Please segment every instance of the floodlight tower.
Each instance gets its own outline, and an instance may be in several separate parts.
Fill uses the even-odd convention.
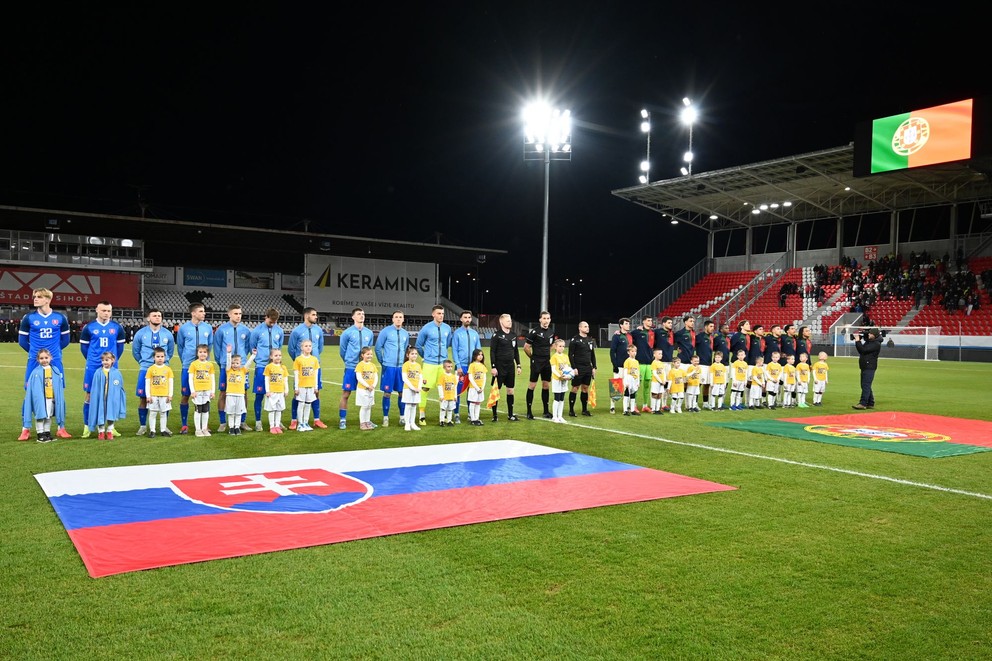
[[[640,113],[642,120],[640,127],[642,132],[646,134],[646,159],[640,164],[640,168],[643,174],[639,178],[640,184],[647,184],[650,180],[650,156],[651,134],[651,113],[646,109],[642,109]]]
[[[693,125],[698,117],[697,109],[692,105],[692,101],[688,97],[684,97],[682,101],[684,106],[680,114],[681,121],[689,127],[689,150],[685,152],[683,160],[688,165],[681,167],[681,173],[685,176],[691,176],[692,171],[693,151]]]
[[[551,160],[562,160],[567,161],[571,159],[571,111],[554,108],[543,102],[536,102],[526,106],[523,112],[524,130],[523,152],[524,160],[543,160],[545,177],[544,198],[543,237],[540,311],[547,310],[548,280],[549,203],[550,166]]]

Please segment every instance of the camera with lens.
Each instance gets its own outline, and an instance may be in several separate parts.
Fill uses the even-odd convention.
[[[862,334],[866,335],[871,334],[875,335],[876,339],[880,339],[887,336],[887,331],[878,329],[877,327],[868,329]],[[862,333],[854,333],[850,334],[851,341],[856,341]]]

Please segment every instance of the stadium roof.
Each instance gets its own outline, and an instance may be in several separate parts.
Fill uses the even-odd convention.
[[[854,177],[854,148],[853,144],[827,150],[681,177],[612,191],[613,195],[706,231],[715,231],[799,222],[991,200],[992,196],[989,174],[992,170],[990,159],[979,159],[861,177]]]
[[[279,270],[281,264],[292,263],[302,269],[302,255],[324,253],[348,257],[366,257],[373,259],[411,260],[444,264],[475,264],[481,255],[502,255],[508,252],[500,249],[384,239],[349,235],[207,223],[185,220],[175,220],[20,207],[0,205],[0,227],[23,231],[63,233],[141,239],[145,241],[146,256],[162,264],[212,265],[225,268],[225,260],[243,264],[246,258],[257,256],[269,259],[269,266]],[[194,264],[198,257],[207,262]]]

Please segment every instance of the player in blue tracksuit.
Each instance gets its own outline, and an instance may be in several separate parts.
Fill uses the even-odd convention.
[[[318,315],[316,309],[312,307],[308,307],[303,310],[303,317],[304,321],[292,330],[287,341],[287,348],[290,358],[290,365],[302,353],[300,347],[303,341],[310,341],[312,346],[312,354],[320,362],[324,344],[324,331],[318,324]],[[319,427],[324,426],[320,421],[320,401],[318,393],[318,398],[310,404],[314,415],[314,426]],[[291,405],[291,418],[290,429],[296,429],[298,402],[294,396]],[[317,391],[322,389],[322,378],[321,369],[318,369],[317,382]]]
[[[416,339],[416,348],[419,354],[423,358],[422,375],[424,392],[433,392],[437,386],[438,378],[442,370],[443,362],[448,359],[449,348],[451,347],[452,329],[444,320],[444,307],[440,305],[434,305],[431,311],[432,321],[425,324],[418,333]],[[422,425],[426,422],[426,409],[427,397],[421,397],[419,408],[419,420]]]
[[[363,347],[373,346],[374,334],[370,329],[364,327],[365,312],[360,308],[354,308],[352,312],[353,324],[341,334],[339,351],[344,364],[343,388],[339,406],[339,429],[345,429],[348,402],[351,394],[357,387],[357,378],[355,369],[360,357],[360,352]]]
[[[62,350],[69,345],[70,333],[68,319],[64,314],[52,310],[51,305],[53,294],[49,289],[39,288],[33,291],[33,300],[36,310],[24,316],[21,321],[18,336],[20,346],[28,353],[28,357],[24,381],[26,388],[28,379],[38,365],[37,355],[40,350],[47,350],[51,356],[51,365],[63,373],[62,358]],[[61,425],[57,431],[57,436],[61,438],[72,438]],[[22,431],[20,440],[26,440],[30,435],[29,426],[25,426]]]
[[[84,393],[83,414],[84,427],[82,437],[87,439],[90,434],[89,416],[90,400],[90,391],[93,377],[96,371],[102,368],[102,356],[106,351],[114,354],[117,363],[124,351],[126,340],[126,334],[122,326],[117,322],[112,320],[113,309],[110,301],[101,301],[96,306],[96,319],[88,323],[81,331],[79,343],[81,352],[86,361],[84,373],[83,386]]]
[[[192,393],[189,381],[189,366],[198,359],[197,348],[201,343],[208,346],[208,355],[213,343],[213,327],[205,321],[206,312],[203,303],[196,302],[189,306],[190,320],[180,326],[176,339],[177,350],[182,364],[181,375],[181,399],[180,408],[182,425],[179,434],[188,434],[188,426],[189,399]]]
[[[461,326],[453,331],[451,344],[452,348],[452,355],[459,378],[455,410],[455,423],[460,422],[460,394],[464,390],[468,368],[475,350],[482,348],[479,333],[471,327],[473,316],[471,311],[466,310],[461,313],[460,318]]]
[[[402,377],[402,366],[405,361],[406,352],[410,342],[408,331],[402,327],[406,317],[402,311],[395,311],[392,316],[392,325],[381,330],[376,340],[374,349],[376,357],[382,369],[382,374],[380,380],[380,389],[383,394],[382,398],[383,426],[387,426],[392,394],[402,395],[403,382]],[[399,401],[400,420],[404,420],[405,406],[400,396]]]
[[[222,393],[226,391],[226,366],[225,362],[229,346],[231,354],[241,356],[243,364],[250,354],[249,343],[250,330],[241,321],[243,312],[241,306],[237,304],[231,304],[228,309],[228,315],[229,321],[222,324],[216,330],[214,334],[214,355],[219,367],[219,388]],[[220,423],[218,431],[222,432],[227,429],[227,419],[225,411],[226,403],[226,397],[221,396],[218,402],[218,412]],[[241,415],[239,420],[232,420],[232,428],[241,428],[245,415]],[[245,390],[246,394],[249,385],[246,378]]]
[[[154,350],[158,348],[164,348],[166,356],[166,364],[172,359],[176,346],[172,333],[162,326],[162,312],[157,309],[151,309],[148,313],[147,318],[148,324],[137,331],[132,341],[132,354],[139,367],[135,393],[139,400],[138,412],[139,416],[139,427],[137,434],[142,435],[146,432],[147,412],[147,393],[145,393],[145,383],[146,371],[154,362]]]
[[[278,310],[271,308],[266,311],[265,320],[253,329],[249,337],[249,350],[255,352],[254,398],[255,430],[262,431],[262,401],[265,396],[265,380],[264,371],[270,360],[270,354],[272,350],[282,348],[285,331],[277,324],[280,314]]]

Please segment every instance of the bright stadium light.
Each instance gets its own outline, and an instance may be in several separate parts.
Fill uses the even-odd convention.
[[[689,148],[685,153],[683,159],[688,166],[682,168],[682,172],[684,176],[690,176],[692,171],[693,149],[693,125],[698,118],[698,112],[688,97],[684,97],[682,101],[684,106],[680,114],[681,121],[689,127]]]
[[[545,167],[542,268],[540,304],[540,311],[547,310],[548,278],[549,203],[550,165],[551,160],[570,160],[572,152],[571,147],[571,111],[554,108],[544,102],[534,102],[525,107],[523,112],[524,132],[523,150],[524,160],[543,160]]]
[[[646,159],[641,164],[641,169],[643,174],[639,176],[640,183],[645,184],[649,183],[650,179],[650,157],[651,135],[651,123],[650,119],[651,115],[650,111],[646,109],[641,109],[640,113],[642,120],[640,127],[641,131],[646,134]]]

